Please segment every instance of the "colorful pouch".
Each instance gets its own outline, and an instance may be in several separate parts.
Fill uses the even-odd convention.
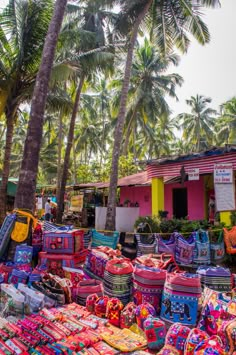
[[[185,344],[187,340],[189,334],[191,330],[190,328],[179,323],[172,324],[168,331],[166,337],[165,345],[172,346],[177,350],[179,355],[184,355],[184,350]]]
[[[121,310],[120,321],[120,327],[121,329],[125,328],[129,328],[134,324],[136,323],[136,314],[135,316],[136,305],[132,302],[131,302],[127,304],[123,310]]]
[[[106,311],[107,305],[109,298],[108,296],[102,296],[97,299],[95,303],[94,309],[96,316],[102,318],[106,316]]]
[[[176,243],[176,250],[175,257],[176,261],[178,264],[191,265],[193,262],[194,255],[194,251],[196,244],[196,233],[194,232],[187,238],[183,237],[181,234],[175,233]]]
[[[156,312],[154,307],[150,304],[146,302],[142,304],[137,306],[135,313],[136,313],[136,318],[138,326],[143,330],[144,322],[149,315],[156,316]]]
[[[14,262],[17,264],[31,264],[32,260],[33,252],[33,247],[25,244],[20,244],[22,245],[17,245],[15,253]]]
[[[211,232],[209,232],[211,238],[210,245],[211,257],[211,261],[215,263],[218,262],[224,258],[225,254],[225,247],[224,242],[223,231],[220,231],[218,237],[215,239],[212,235],[211,237]],[[217,233],[213,231],[213,235],[215,233]]]
[[[95,293],[96,294],[92,294],[88,296],[87,295],[86,304],[86,308],[88,311],[89,312],[94,313],[95,311],[95,304],[96,302],[99,298],[97,294]]]
[[[226,353],[223,348],[223,346],[221,340],[218,336],[213,336],[209,338],[205,340],[204,340],[199,344],[198,344],[196,348],[195,347],[194,355],[226,355]]]
[[[121,311],[124,307],[124,306],[121,301],[117,298],[112,298],[108,300],[106,310],[106,317],[109,321],[109,323],[115,326],[120,327],[120,315]]]
[[[165,342],[166,332],[166,328],[165,323],[158,318],[155,318],[151,316],[147,316],[149,317],[145,320],[143,325],[147,340],[148,344],[147,344],[149,349],[154,350],[159,350],[164,346]]]
[[[160,234],[158,234],[157,243],[157,249],[159,254],[164,253],[168,254],[175,255],[176,242],[175,233],[172,233],[168,239],[163,238]]]
[[[197,328],[193,328],[190,332],[187,338],[184,349],[184,355],[194,355],[194,351],[198,344],[205,340],[209,338],[208,334],[205,332]]]

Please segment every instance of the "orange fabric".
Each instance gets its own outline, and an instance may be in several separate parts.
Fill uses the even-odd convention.
[[[236,254],[236,226],[235,226],[230,230],[229,230],[225,228],[223,229],[224,233],[224,239],[226,247],[226,250],[228,254]]]

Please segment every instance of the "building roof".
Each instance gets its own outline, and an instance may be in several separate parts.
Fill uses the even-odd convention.
[[[163,177],[165,180],[167,177],[171,178],[175,178],[181,175],[181,169],[185,169],[186,173],[193,169],[199,169],[199,175],[209,174],[213,174],[215,164],[231,164],[234,171],[236,171],[236,146],[231,145],[227,145],[227,146],[219,148],[216,147],[206,151],[197,153],[187,154],[189,155],[172,156],[172,157],[154,160],[147,162],[147,166],[148,178],[150,179],[154,177]]]
[[[118,179],[118,187],[133,186],[139,186],[150,185],[152,180],[148,179],[147,172],[147,171],[144,171],[134,174]],[[94,183],[87,183],[75,185],[74,188],[75,189],[98,188],[96,189],[104,188],[108,188],[109,186],[109,182],[96,182]]]
[[[146,163],[148,164],[146,165],[161,165],[173,163],[183,162],[191,160],[195,160],[210,157],[222,155],[228,153],[236,152],[236,145],[226,145],[223,147],[212,147],[211,149],[204,151],[195,153],[193,152],[188,154],[180,155],[174,155],[157,159],[148,160]]]

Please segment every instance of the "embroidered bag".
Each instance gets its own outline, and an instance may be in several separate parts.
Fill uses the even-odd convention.
[[[102,318],[106,316],[107,302],[108,304],[109,298],[108,296],[102,296],[97,299],[95,303],[94,309],[96,316]]]
[[[212,239],[214,238],[211,234],[217,233],[213,231],[213,233],[209,232],[211,239],[210,245],[211,257],[211,261],[215,263],[218,262],[224,258],[225,254],[225,248],[224,244],[223,231],[220,231],[216,240]]]
[[[226,252],[229,254],[235,254],[236,252],[236,226],[235,226],[230,230],[223,228],[224,236],[224,240],[226,247]]]
[[[16,264],[31,264],[32,260],[33,252],[33,247],[23,244],[19,245],[16,248],[15,254],[14,261]]]
[[[204,331],[201,330],[197,328],[193,328],[190,332],[187,338],[184,349],[184,355],[194,355],[194,351],[198,344],[205,340],[209,338],[208,334]]]
[[[31,211],[23,210],[15,210],[16,214],[16,220],[11,235],[11,239],[16,242],[19,243],[23,242],[27,239],[29,234],[29,230],[31,226],[31,224],[32,220],[35,228],[37,222],[33,215]]]
[[[217,334],[220,338],[223,344],[223,346],[225,350],[229,355],[233,354],[234,350],[236,347],[236,323],[235,319],[231,319],[233,320],[227,320],[223,321],[217,330]]]
[[[109,323],[117,327],[120,327],[120,315],[121,311],[124,307],[124,306],[121,301],[117,298],[112,298],[108,300],[106,310],[106,317],[109,321]]]
[[[157,247],[158,253],[165,253],[173,255],[175,255],[176,242],[176,238],[175,237],[176,233],[172,233],[169,238],[170,239],[165,239],[159,234],[158,233],[157,242]]]
[[[200,230],[195,233],[195,241],[196,241],[193,259],[193,262],[197,264],[202,264],[207,265],[205,264],[210,264],[210,246],[208,234],[206,231]]]
[[[36,227],[34,229],[32,236],[33,255],[34,256],[35,256],[42,250],[43,240],[43,232],[42,228],[41,223],[37,223]]]
[[[136,316],[135,314],[136,306],[133,302],[129,302],[121,312],[120,319],[120,326],[122,329],[125,328],[130,328],[135,322],[136,324]]]
[[[6,251],[8,247],[12,231],[13,230],[16,218],[16,214],[15,213],[13,214],[6,216],[1,227],[0,232],[0,258],[2,258]]]
[[[80,281],[78,285],[78,292],[77,303],[83,306],[85,306],[87,297],[88,295],[96,293],[100,298],[103,294],[103,289],[102,282],[98,280],[91,280],[93,279],[89,280]]]
[[[210,335],[217,335],[223,323],[223,322],[233,320],[236,316],[236,300],[232,299],[234,295],[231,293],[226,294],[212,290],[206,287],[203,292],[202,298],[203,300],[201,317],[198,326],[201,329],[205,331]]]
[[[143,235],[135,234],[134,237],[134,239],[137,244],[137,255],[138,257],[142,255],[150,254],[154,254],[156,251],[157,243],[155,234],[149,235]]]
[[[161,309],[161,319],[167,322],[172,323],[181,323],[187,325],[195,326],[197,322],[197,319],[200,302],[201,294],[201,286],[200,279],[199,275],[182,272],[184,273],[171,273],[167,274],[162,298]]]
[[[165,281],[166,277],[166,270],[162,270],[158,268],[154,267],[146,266],[141,264],[137,264],[134,269],[133,276],[133,295],[134,301],[136,305],[140,305],[142,303],[147,302],[154,306],[155,309],[158,315],[160,312],[161,299]],[[151,266],[151,260],[146,259],[146,264]]]
[[[165,323],[158,318],[155,318],[151,316],[147,316],[149,317],[144,321],[144,329],[148,344],[148,348],[152,350],[159,350],[164,346],[165,342],[166,332],[166,328]]]
[[[142,329],[144,329],[144,322],[149,315],[154,316],[156,316],[156,312],[154,307],[150,304],[146,302],[145,302],[140,305],[138,305],[135,312],[136,314],[136,318],[138,326]]]
[[[223,345],[221,339],[217,336],[213,336],[209,338],[205,340],[204,340],[199,344],[197,346],[194,352],[194,355],[226,355],[226,353],[223,348]]]
[[[88,312],[94,313],[95,311],[95,304],[96,302],[99,298],[97,294],[95,293],[96,294],[91,294],[87,296],[86,303],[86,308]]]
[[[112,236],[108,236],[100,233],[93,229],[92,231],[91,246],[92,248],[100,246],[107,246],[113,249],[116,249],[118,241],[119,241],[119,232],[115,231]]]
[[[194,251],[196,242],[195,240],[196,234],[194,231],[188,238],[184,238],[181,234],[176,233],[175,235],[176,239],[176,252],[175,256],[176,262],[179,264],[190,265],[193,263]]]
[[[184,355],[184,349],[186,341],[191,330],[190,328],[179,323],[174,323],[176,324],[171,325],[166,335],[166,339],[164,348],[163,349],[167,346],[171,346],[175,348],[177,351],[179,355]]]
[[[61,231],[51,232],[44,232],[43,241],[44,239],[43,246],[43,251],[50,253],[63,254],[73,254],[79,252],[83,249],[83,245],[84,231],[82,230],[73,230],[65,232]]]

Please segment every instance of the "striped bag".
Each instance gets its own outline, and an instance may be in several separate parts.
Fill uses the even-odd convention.
[[[137,244],[137,255],[138,257],[142,255],[151,254],[155,254],[157,246],[157,239],[155,234],[149,235],[143,235],[135,234],[134,237],[134,239]]]
[[[193,258],[193,262],[196,264],[203,264],[205,265],[210,264],[211,261],[210,256],[210,246],[209,237],[207,232],[202,230],[200,230],[195,233],[195,248]]]
[[[196,234],[194,231],[188,238],[184,238],[181,234],[176,233],[175,238],[176,236],[176,247],[175,258],[177,263],[179,264],[186,265],[190,265],[193,263],[195,246],[196,246]]]
[[[16,218],[16,214],[15,213],[7,216],[6,216],[0,230],[0,258],[2,258],[5,253],[6,249],[7,250],[10,240],[12,230],[13,230]]]
[[[73,254],[79,252],[84,249],[83,248],[83,244],[84,232],[83,230],[74,230],[76,229],[65,232],[61,231],[51,232],[44,232],[43,239],[43,251],[45,252],[59,254]]]

